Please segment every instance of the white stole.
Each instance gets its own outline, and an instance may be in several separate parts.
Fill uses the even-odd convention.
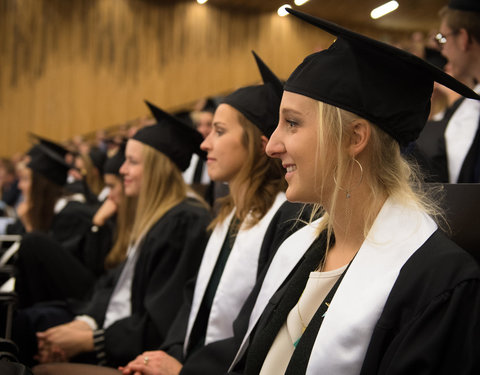
[[[480,102],[474,99],[466,98],[460,105],[454,113],[448,123],[444,134],[446,146],[448,166],[449,178],[449,183],[456,183],[460,174],[464,162],[468,152],[473,142],[479,124],[480,108]],[[474,91],[480,94],[480,84],[475,87]]]
[[[248,229],[241,229],[244,225],[239,229],[216,291],[209,316],[205,340],[205,344],[233,336],[232,324],[256,281],[259,254],[266,231],[272,219],[280,207],[287,200],[283,192],[278,194],[274,202],[268,211],[256,225]],[[212,273],[229,228],[235,212],[231,212],[223,222],[215,227],[207,245],[198,274],[190,313],[184,347],[185,355],[187,350],[191,332]]]
[[[373,330],[382,312],[387,299],[402,267],[411,256],[436,231],[437,226],[429,216],[415,207],[402,205],[388,198],[377,217],[367,237],[345,275],[325,315],[310,356],[306,374],[311,375],[322,373],[331,374],[353,375],[360,372]]]
[[[279,247],[273,259],[265,277],[250,317],[247,331],[231,365],[229,371],[233,369],[234,365],[238,362],[245,352],[249,343],[249,337],[252,331],[269,301],[293,269],[295,267],[317,237],[317,229],[322,219],[317,220],[301,228],[287,238]]]

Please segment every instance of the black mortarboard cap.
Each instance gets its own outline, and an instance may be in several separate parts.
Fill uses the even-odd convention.
[[[27,166],[37,173],[38,173],[54,183],[61,186],[65,185],[68,171],[72,167],[64,161],[64,157],[41,143],[40,143],[33,146],[27,153],[30,157],[30,160]]]
[[[181,110],[183,111],[176,112],[172,115],[176,118],[193,128],[195,128],[195,125],[192,119],[190,111],[186,110]]]
[[[200,149],[200,145],[203,141],[202,135],[197,131],[179,119],[162,110],[149,102],[145,101],[157,122],[156,124],[140,129],[132,138],[152,147],[168,156],[178,167],[182,172],[188,168],[192,154],[196,153],[204,159],[206,154]]]
[[[100,174],[104,174],[103,170],[105,162],[107,158],[107,156],[105,152],[99,148],[97,147],[91,147],[88,153],[88,155],[90,158],[94,166],[99,170]]]
[[[113,156],[109,157],[106,161],[103,168],[103,173],[106,174],[110,174],[119,175],[120,173],[119,171],[121,167],[125,160],[125,148],[126,144],[122,143],[119,147],[118,149]]]
[[[207,98],[204,105],[203,106],[200,111],[205,112],[209,112],[214,113],[217,107],[217,105],[213,99],[211,98]]]
[[[478,0],[451,0],[448,5],[449,8],[454,9],[465,11],[467,11],[480,12],[480,1]]]
[[[40,143],[63,157],[65,157],[66,154],[70,152],[66,148],[59,144],[51,140],[45,138],[33,133],[29,133],[30,137],[31,137],[39,141]]]
[[[439,50],[428,47],[425,47],[424,52],[425,50],[425,60],[439,68],[443,70],[448,61],[442,54]]]
[[[416,139],[426,123],[430,110],[430,101],[434,80],[469,98],[480,99],[476,93],[449,75],[427,62],[405,51],[354,32],[319,18],[288,8],[288,12],[336,36],[337,40],[326,50],[307,56],[291,75],[285,85],[285,90],[307,96],[354,113],[372,122],[389,134],[403,146]]]
[[[252,51],[255,58],[263,80],[263,85],[248,86],[239,89],[224,98],[221,102],[230,105],[243,114],[246,118],[260,129],[264,135],[269,138],[275,129],[278,123],[279,108],[283,92],[283,87],[282,83],[260,58]]]

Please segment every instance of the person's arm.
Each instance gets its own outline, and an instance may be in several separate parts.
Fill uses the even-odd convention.
[[[478,279],[463,282],[437,296],[430,301],[425,301],[425,307],[399,326],[393,322],[389,324],[377,324],[363,366],[361,374],[365,375],[373,373],[395,375],[414,373],[418,375],[445,375],[450,374],[463,375],[480,373],[480,300],[480,283]]]
[[[118,209],[117,205],[115,204],[113,200],[107,198],[99,208],[94,215],[92,220],[92,224],[95,225],[99,227],[104,225],[108,219],[109,219],[115,215]]]

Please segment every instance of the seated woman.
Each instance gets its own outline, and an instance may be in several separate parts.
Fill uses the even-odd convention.
[[[264,84],[241,88],[224,98],[214,114],[212,130],[200,146],[208,153],[207,165],[210,178],[214,181],[225,181],[229,183],[230,193],[222,202],[219,214],[211,225],[214,229],[206,249],[196,282],[192,301],[184,305],[184,315],[180,314],[162,347],[163,351],[148,352],[141,355],[122,370],[126,374],[142,371],[147,367],[153,371],[165,371],[169,368],[168,374],[210,374],[226,372],[237,348],[231,348],[224,340],[233,336],[232,324],[272,254],[274,246],[292,230],[302,206],[285,202],[283,171],[278,160],[268,158],[265,152],[265,146],[272,131],[278,122],[278,110],[283,89],[282,83],[259,58],[255,55]],[[211,353],[220,341],[223,350]]]
[[[108,194],[108,189],[105,189],[103,174],[104,174],[104,166],[107,156],[105,152],[96,147],[89,147],[88,153],[79,153],[75,155],[74,164],[76,169],[71,171],[69,177],[75,179],[69,186],[70,189],[80,191],[86,198],[88,203],[97,208],[105,199]]]
[[[28,152],[28,161],[19,168],[19,185],[25,199],[17,208],[23,234],[15,265],[18,269],[16,288],[19,298],[19,307],[26,307],[38,302],[72,297],[81,298],[85,296],[93,285],[95,279],[92,271],[86,265],[86,259],[83,247],[86,235],[90,231],[92,212],[85,207],[80,197],[68,195],[63,189],[70,166],[64,162],[62,157],[42,144],[37,144]]]
[[[126,149],[126,160],[120,170],[124,177],[125,193],[129,196],[138,196],[138,203],[126,261],[96,286],[94,295],[87,305],[72,312],[77,315],[73,321],[38,333],[39,362],[65,361],[88,352],[95,362],[114,366],[130,361],[138,353],[158,346],[163,340],[182,303],[182,291],[187,280],[193,277],[197,272],[207,239],[207,225],[211,217],[203,203],[187,197],[187,189],[180,172],[187,167],[193,152],[200,152],[201,135],[165,114],[157,124],[144,128],[128,141]]]
[[[109,191],[108,196],[95,213],[92,219],[92,226],[90,231],[86,236],[84,248],[86,253],[91,255],[87,258],[88,267],[93,270],[96,275],[102,275],[107,270],[114,268],[125,260],[130,238],[132,227],[134,222],[137,198],[126,196],[123,185],[123,179],[120,173],[120,169],[125,160],[125,142],[118,149],[113,156],[109,157],[103,166],[105,185]]]
[[[287,198],[291,201],[318,203],[325,211],[319,230],[319,247],[296,270],[287,283],[270,298],[250,335],[233,366],[233,373],[256,374],[472,374],[479,370],[480,314],[480,273],[477,265],[469,255],[449,240],[439,229],[434,219],[438,211],[422,190],[413,168],[401,156],[400,147],[412,142],[419,134],[428,116],[430,99],[434,80],[468,97],[480,99],[478,95],[449,76],[412,55],[301,12],[288,10],[293,14],[337,36],[330,49],[308,56],[287,80],[280,109],[280,121],[267,146],[268,155],[281,159],[287,171]],[[265,278],[264,286],[276,278],[272,273],[270,280]]]

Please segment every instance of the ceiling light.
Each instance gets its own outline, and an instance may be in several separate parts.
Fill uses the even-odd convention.
[[[209,0],[197,0],[198,5],[199,4],[203,4],[207,2]]]
[[[290,8],[292,7],[288,4],[285,4],[278,8],[277,13],[279,16],[283,17],[287,15],[288,15],[288,11],[287,13],[286,8]]]
[[[296,0],[294,1],[295,5],[300,6],[304,4],[310,0]]]
[[[372,10],[370,15],[372,19],[377,19],[397,9],[399,5],[400,4],[396,1],[390,1]]]

